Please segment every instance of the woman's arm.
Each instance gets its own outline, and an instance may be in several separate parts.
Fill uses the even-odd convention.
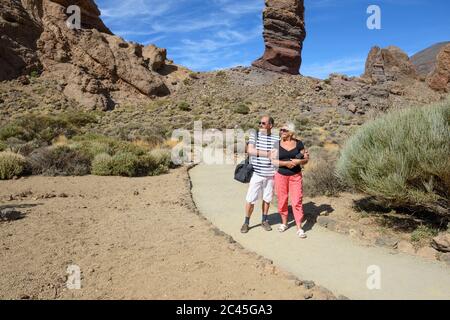
[[[297,165],[291,161],[283,161],[279,160],[278,155],[278,151],[277,149],[273,149],[271,153],[271,160],[272,164],[276,167],[286,167],[290,169],[294,168]]]
[[[309,155],[309,151],[305,149],[304,149],[300,152],[304,155],[303,159],[291,159],[292,162],[295,163],[296,166],[302,166],[306,165],[309,161],[310,156]]]

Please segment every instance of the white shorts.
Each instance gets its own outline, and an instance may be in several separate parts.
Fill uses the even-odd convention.
[[[263,177],[258,175],[254,173],[252,177],[250,182],[249,187],[246,198],[247,203],[254,204],[261,198],[267,203],[271,203],[273,197],[274,183],[274,177]]]

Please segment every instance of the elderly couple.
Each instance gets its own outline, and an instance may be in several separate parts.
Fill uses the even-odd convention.
[[[278,211],[281,216],[282,223],[277,230],[284,233],[288,228],[288,202],[289,196],[297,228],[297,236],[301,238],[306,238],[306,234],[302,228],[302,222],[304,217],[302,199],[302,166],[308,163],[309,159],[309,154],[302,142],[296,139],[294,135],[294,126],[290,124],[284,125],[280,130],[279,136],[273,133],[274,119],[269,116],[263,116],[259,124],[259,132],[251,135],[248,143],[247,152],[250,157],[250,162],[253,166],[253,173],[246,198],[246,215],[244,224],[241,229],[241,233],[248,233],[250,229],[250,218],[254,210],[255,202],[262,197],[262,226],[267,232],[272,230],[268,218],[268,213],[273,196],[274,188],[278,199]]]

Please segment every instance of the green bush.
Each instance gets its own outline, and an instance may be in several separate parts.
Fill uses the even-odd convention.
[[[429,244],[432,239],[438,235],[438,231],[432,228],[422,225],[415,230],[411,233],[411,241],[414,243],[421,245],[425,245]]]
[[[250,110],[250,109],[247,105],[243,104],[239,104],[234,110],[234,112],[240,114],[245,115],[249,114]]]
[[[105,153],[103,153],[97,155],[92,162],[92,174],[100,176],[108,176],[112,175],[112,158],[109,154]]]
[[[191,108],[189,103],[185,102],[182,102],[178,103],[178,108],[182,111],[191,111]]]
[[[157,148],[153,150],[139,159],[139,166],[138,171],[139,175],[146,175],[153,176],[162,174],[168,172],[171,165],[171,154],[169,150]]]
[[[27,142],[34,140],[43,141],[49,143],[58,136],[63,135],[67,137],[71,137],[77,134],[81,133],[81,128],[88,124],[97,121],[93,114],[80,112],[70,112],[56,115],[26,115],[9,123],[1,128],[0,129],[0,140],[5,141],[10,138],[15,138]]]
[[[80,176],[89,174],[91,170],[91,163],[90,159],[76,149],[71,148],[68,146],[59,146],[55,147],[49,147],[37,149],[29,156],[28,160],[30,168],[32,174],[37,175],[41,174],[48,176]]]
[[[24,157],[18,154],[10,152],[0,152],[0,180],[6,180],[11,179],[16,176],[20,176],[23,172],[25,168],[26,162]]]
[[[111,160],[111,174],[115,176],[123,176],[132,177],[137,176],[138,171],[139,157],[129,152],[122,152],[124,153],[119,153],[113,156]]]
[[[363,126],[347,141],[337,165],[337,173],[347,184],[376,197],[390,205],[414,209],[425,209],[444,216],[449,216],[450,164],[450,100],[444,103],[420,108],[414,108],[393,112]]]
[[[8,146],[5,142],[1,141],[0,142],[0,152],[3,151],[5,151],[8,147]]]
[[[314,166],[309,170],[304,173],[304,194],[310,197],[323,196],[327,196],[331,197],[338,196],[340,192],[347,191],[346,187],[335,174],[335,167],[334,162],[321,159],[317,160],[311,160],[314,162]]]
[[[92,160],[98,155],[106,153],[113,156],[119,153],[129,152],[137,156],[145,155],[149,150],[141,146],[136,145],[130,142],[117,139],[100,135],[90,134],[80,136],[76,136],[72,139],[73,147],[79,151],[84,154]]]

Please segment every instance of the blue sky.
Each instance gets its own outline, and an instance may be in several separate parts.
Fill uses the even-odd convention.
[[[160,47],[167,48],[169,58],[196,71],[208,71],[240,65],[247,66],[262,55],[264,48],[262,33],[262,11],[264,7],[264,0],[97,0],[104,21],[111,30],[125,39],[145,44],[153,43]],[[411,55],[437,42],[450,41],[450,0],[305,0],[307,36],[304,46],[301,74],[323,78],[333,71],[351,75],[359,75],[363,72],[365,59],[371,47],[377,45],[384,47],[390,45],[397,45]],[[380,6],[382,30],[369,30],[366,26],[366,21],[369,16],[366,12],[368,6],[374,4]]]

